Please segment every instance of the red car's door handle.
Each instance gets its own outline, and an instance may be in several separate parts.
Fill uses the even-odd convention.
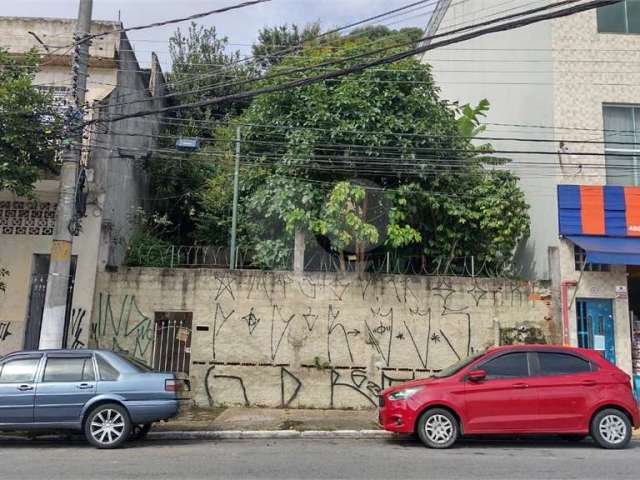
[[[528,388],[529,385],[525,383],[521,382],[520,383],[516,383],[512,385],[514,389],[515,388],[521,389],[525,388]]]
[[[596,381],[592,380],[585,380],[580,383],[583,385],[588,386],[592,386],[596,385]]]

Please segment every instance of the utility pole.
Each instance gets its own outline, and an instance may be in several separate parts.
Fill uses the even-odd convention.
[[[239,170],[241,146],[241,127],[238,125],[236,129],[236,145],[235,168],[234,172],[233,195],[232,220],[230,246],[230,269],[235,269],[237,261],[236,256],[237,217],[239,190]]]
[[[76,205],[76,189],[81,152],[82,138],[82,129],[78,127],[78,120],[82,121],[87,82],[89,54],[89,42],[84,39],[90,34],[93,0],[79,0],[78,18],[74,38],[76,46],[72,71],[74,85],[72,114],[65,120],[71,123],[70,138],[63,155],[55,227],[51,251],[44,310],[42,319],[39,348],[44,349],[61,348],[64,337],[65,317],[71,265],[73,236],[70,225],[74,216]]]

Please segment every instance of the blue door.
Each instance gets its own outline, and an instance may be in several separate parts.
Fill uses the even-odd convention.
[[[34,417],[35,379],[41,359],[41,355],[19,355],[7,359],[0,363],[0,424],[18,424],[33,423]]]
[[[92,355],[87,353],[61,353],[59,354],[48,354],[46,360],[42,377],[37,386],[35,402],[35,421],[39,423],[79,423],[83,406],[96,394],[96,382]]]
[[[576,304],[577,308],[578,346],[582,348],[588,348],[597,350],[610,362],[615,363],[615,346],[614,323],[612,312],[612,301],[605,299],[579,299]]]

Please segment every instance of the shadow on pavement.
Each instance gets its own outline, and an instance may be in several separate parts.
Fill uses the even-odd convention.
[[[599,449],[592,439],[588,437],[580,442],[564,440],[556,436],[470,436],[460,440],[451,448],[456,449],[472,448],[477,449],[507,448],[528,449],[526,448],[537,449],[541,448],[550,449],[565,449],[569,448],[590,449]],[[389,444],[402,447],[423,449],[428,450],[422,443],[417,435],[405,435],[383,440]],[[634,437],[626,450],[638,448],[638,441]]]
[[[373,439],[325,437],[327,438],[257,439],[194,439],[182,440],[160,439],[149,439],[130,441],[120,448],[125,450],[136,449],[146,449],[171,446],[209,443],[213,444],[250,442],[261,441],[265,443],[301,441],[306,442],[312,441],[333,443],[338,448],[346,442],[373,442],[401,448],[413,448],[428,451],[416,435],[402,435],[397,437]],[[462,438],[452,448],[457,450],[468,449],[485,449],[489,451],[493,449],[600,449],[590,438],[577,442],[566,441],[555,436],[479,436]],[[82,448],[95,449],[80,434],[56,435],[51,434],[34,436],[18,435],[13,436],[8,434],[0,436],[0,448],[7,449],[20,449],[41,448],[50,449],[73,448]],[[640,442],[635,437],[626,449],[636,449],[640,447]]]

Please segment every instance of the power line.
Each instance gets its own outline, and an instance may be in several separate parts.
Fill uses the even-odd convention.
[[[111,119],[97,119],[86,121],[85,125],[96,123],[113,122],[126,119],[174,111],[189,108],[194,108],[212,105],[226,101],[250,98],[260,95],[296,88],[358,72],[377,66],[396,62],[423,52],[492,33],[513,29],[547,20],[566,16],[619,2],[621,0],[594,0],[581,5],[561,9],[553,12],[532,16],[518,20],[504,23],[475,31],[450,39],[428,44],[369,62],[359,64],[339,70],[259,89],[251,91],[228,95],[202,101],[155,109],[138,111],[134,113],[117,116]],[[548,6],[547,8],[554,8],[569,2],[569,0]],[[495,21],[502,21],[502,18]]]
[[[81,40],[68,46],[75,47],[80,44],[90,40],[96,38],[112,34],[116,32],[124,33],[169,25],[197,19],[213,15],[243,8],[266,2],[270,2],[272,0],[250,0],[242,3],[228,6],[195,14],[185,17],[179,18],[137,26],[112,30],[88,35],[84,36]]]
[[[177,92],[166,95],[165,98],[170,98],[178,96],[185,96],[205,92],[217,87],[230,86],[236,86],[268,80],[286,75],[298,73],[305,73],[312,69],[322,68],[359,59],[389,51],[404,46],[413,45],[415,41],[401,43],[348,57],[334,58],[311,66],[307,65],[302,67],[292,68],[263,76],[255,78],[250,78],[224,84],[209,86],[185,92]],[[451,31],[424,37],[418,40],[422,42],[448,36],[454,33],[458,33],[476,29],[476,28],[493,24],[499,22],[540,12],[579,2],[580,0],[564,0],[553,4],[547,5],[533,9],[508,15],[500,18],[456,29]],[[455,42],[445,40],[434,44],[431,43],[425,46],[412,50],[415,52],[408,55],[405,54],[397,60],[389,61],[383,61],[377,60],[369,64],[369,66],[374,66],[393,62],[434,48],[437,46],[444,46]],[[324,75],[319,76],[320,80],[314,80],[313,82],[340,76],[369,68],[366,64],[361,64],[359,69],[353,70],[356,67],[349,67],[344,69],[345,73],[338,75],[331,75],[325,78],[320,78]],[[597,0],[601,2],[616,2],[620,0]],[[127,105],[131,103],[137,103],[137,101],[120,103],[119,105]],[[468,39],[463,34],[460,41]],[[481,35],[476,35],[468,38],[474,38]],[[219,102],[212,101],[208,105]],[[174,109],[177,107],[165,107]],[[573,9],[578,7],[569,7]]]

